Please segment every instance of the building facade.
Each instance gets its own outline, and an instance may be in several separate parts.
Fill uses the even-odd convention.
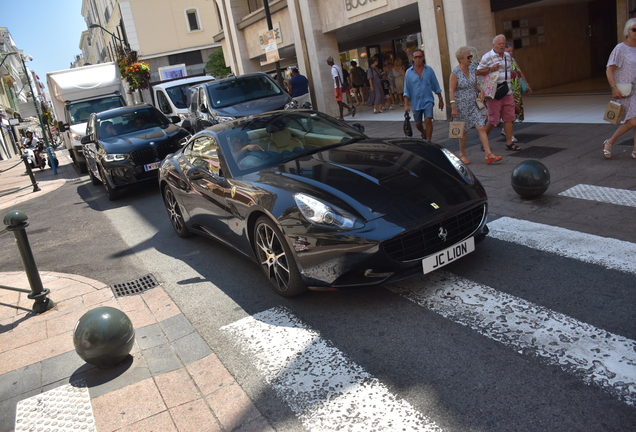
[[[91,45],[92,53],[83,50],[88,44],[82,45],[84,58],[91,59],[98,63],[117,60],[117,46],[126,46],[137,52],[139,60],[149,64],[151,71],[151,81],[160,81],[167,78],[163,71],[181,68],[188,76],[206,73],[205,66],[209,59],[209,55],[221,47],[221,42],[214,42],[214,35],[219,34],[221,21],[217,6],[214,1],[202,0],[83,0],[82,13],[87,24]],[[150,95],[146,90],[143,100],[150,101]]]
[[[535,90],[552,87],[604,75],[607,58],[617,41],[623,40],[622,31],[630,12],[635,6],[633,0],[339,0],[270,0],[269,11],[278,49],[280,67],[285,70],[296,65],[309,80],[314,107],[335,116],[338,108],[333,99],[333,84],[325,58],[332,56],[347,68],[353,59],[366,70],[369,58],[377,54],[385,61],[400,58],[408,65],[412,60],[411,53],[418,48],[424,49],[426,63],[433,68],[446,97],[449,76],[457,61],[454,54],[460,46],[474,46],[481,55],[491,50],[494,35],[503,34],[515,45],[514,55]],[[227,64],[238,74],[256,71],[274,73],[276,65],[267,62],[263,34],[269,29],[263,0],[215,0],[223,18],[221,31],[214,40],[222,43]],[[447,119],[447,112],[435,109],[435,119]]]
[[[37,130],[41,134],[34,103],[39,103],[43,101],[42,91],[44,87],[36,74],[31,71],[22,59],[29,59],[22,51],[18,49],[7,27],[0,27],[0,159],[8,159],[20,154],[20,132],[29,129]]]

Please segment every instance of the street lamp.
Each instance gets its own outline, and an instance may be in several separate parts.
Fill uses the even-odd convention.
[[[117,40],[121,46],[125,46],[127,48],[126,49],[130,50],[130,47],[127,41],[122,40],[122,39],[106,29],[99,24],[90,24],[88,28],[91,29],[95,28],[99,28],[103,31],[109,34],[113,38]]]
[[[6,53],[5,56],[0,64],[0,67],[2,67],[2,66],[8,57],[9,56],[14,54],[18,54],[14,51],[13,51]]]
[[[54,174],[57,174],[57,167],[54,161],[51,149],[50,143],[49,143],[39,106],[32,86],[31,81],[30,75],[26,67],[25,60],[30,61],[34,59],[30,56],[26,56],[22,54],[20,58],[22,62],[24,73],[26,74],[29,87],[33,100],[36,111],[40,124],[45,143],[47,149],[48,159],[51,166]],[[14,51],[13,54],[17,54]]]

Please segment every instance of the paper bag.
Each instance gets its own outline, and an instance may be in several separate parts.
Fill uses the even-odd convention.
[[[624,112],[624,108],[625,107],[614,101],[610,101],[606,107],[605,114],[603,120],[607,121],[613,124],[620,124],[623,117]]]
[[[453,138],[460,139],[463,137],[464,132],[465,122],[452,121],[451,123],[450,121],[449,134],[449,138]]]
[[[493,98],[496,92],[497,88],[497,84],[499,72],[492,72],[481,77],[482,79],[482,87],[484,91],[486,97]]]

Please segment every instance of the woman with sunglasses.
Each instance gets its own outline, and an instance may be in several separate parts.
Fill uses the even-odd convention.
[[[612,52],[607,63],[606,74],[612,93],[612,97],[618,100],[623,107],[623,113],[625,122],[621,124],[611,137],[603,142],[602,150],[605,158],[610,159],[612,147],[618,138],[631,129],[636,128],[636,105],[634,92],[628,97],[624,97],[617,87],[616,83],[634,83],[636,80],[636,18],[631,18],[626,23],[624,29],[625,41],[617,45]],[[634,132],[634,147],[630,157],[636,159],[636,129]]]
[[[484,98],[484,92],[477,80],[476,73],[476,68],[472,63],[473,56],[470,51],[470,47],[462,47],[457,50],[456,55],[459,65],[452,70],[449,81],[449,90],[450,102],[452,110],[452,117],[460,121],[465,122],[464,133],[460,139],[460,159],[466,164],[470,164],[465,152],[467,130],[468,132],[474,125],[478,132],[480,140],[485,152],[485,160],[487,164],[494,162],[500,161],[503,157],[494,155],[491,150],[489,145],[488,136],[486,132],[484,116],[480,112],[476,100],[477,94],[483,104]]]

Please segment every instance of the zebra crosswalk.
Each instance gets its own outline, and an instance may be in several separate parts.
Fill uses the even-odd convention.
[[[249,360],[292,410],[307,430],[314,431],[348,430],[371,431],[399,430],[404,431],[437,431],[442,429],[430,413],[421,412],[366,371],[364,366],[349,360],[346,353],[321,336],[319,329],[310,328],[288,308],[275,307],[225,326],[221,330]],[[446,271],[439,271],[386,286],[390,291],[454,323],[465,326],[515,352],[557,367],[586,384],[594,386],[630,407],[636,407],[636,341],[579,320],[562,313]],[[503,216],[489,223],[490,237],[548,253],[632,275],[636,274],[636,244]]]

